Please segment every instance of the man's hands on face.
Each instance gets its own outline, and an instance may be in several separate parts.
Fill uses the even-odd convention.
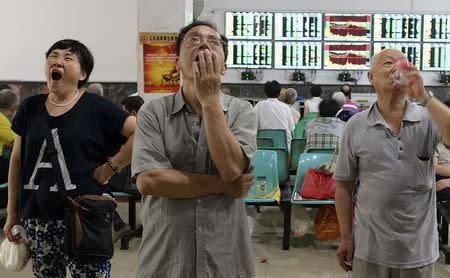
[[[410,82],[407,89],[406,94],[417,101],[422,102],[425,98],[427,96],[427,92],[424,86],[423,78],[417,68],[412,64],[410,64],[407,70],[408,70],[410,79]]]
[[[193,61],[194,80],[194,84],[196,91],[196,95],[199,101],[202,105],[207,104],[216,104],[220,103],[220,99],[219,95],[221,82],[221,65],[219,62],[217,54],[213,52],[206,48],[206,49],[199,51],[198,57],[198,61]]]

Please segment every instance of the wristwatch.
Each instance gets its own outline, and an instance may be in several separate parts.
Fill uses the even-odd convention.
[[[427,95],[425,97],[419,105],[423,107],[426,107],[430,99],[433,97],[433,93],[431,91],[427,91]]]

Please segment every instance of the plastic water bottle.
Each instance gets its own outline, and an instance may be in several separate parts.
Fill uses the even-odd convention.
[[[409,78],[409,70],[408,72],[409,63],[407,59],[405,58],[399,58],[401,59],[397,59],[394,63],[394,67],[395,69],[392,77],[395,83],[400,86],[404,86],[408,85],[410,81]]]

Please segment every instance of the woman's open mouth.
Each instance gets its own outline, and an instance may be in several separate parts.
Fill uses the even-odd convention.
[[[62,73],[58,70],[52,70],[51,75],[52,80],[55,81],[59,81],[62,77]]]

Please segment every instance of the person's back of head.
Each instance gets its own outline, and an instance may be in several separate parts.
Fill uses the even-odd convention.
[[[335,92],[332,97],[332,99],[334,99],[338,104],[340,109],[345,104],[346,100],[346,96],[340,91],[339,92]]]
[[[281,85],[277,81],[273,80],[271,81],[267,81],[264,86],[264,91],[267,97],[270,98],[277,98],[280,94],[281,89]]]
[[[20,98],[18,94],[12,90],[10,89],[2,89],[4,90],[0,90],[0,109],[4,112],[6,117],[12,117],[15,113],[19,104],[20,100]]]
[[[326,98],[328,99],[323,99],[319,104],[319,117],[335,117],[337,113],[340,109],[339,105],[337,101],[333,99],[330,99]]]
[[[103,90],[103,86],[99,83],[93,83],[89,85],[87,89],[87,92],[99,95],[99,96],[103,96],[104,95]]]
[[[347,83],[346,83],[341,86],[341,90],[340,91],[348,98],[352,97],[351,96],[351,90],[352,90],[350,85]]]
[[[144,103],[144,100],[139,96],[128,96],[121,101],[121,103],[125,111],[126,111],[131,115],[136,116],[137,113],[141,107]]]
[[[322,87],[318,85],[313,85],[310,90],[310,93],[312,97],[320,97],[322,94]]]
[[[294,104],[297,97],[297,93],[295,89],[291,88],[286,88],[284,94],[283,102],[289,105],[293,105]]]

